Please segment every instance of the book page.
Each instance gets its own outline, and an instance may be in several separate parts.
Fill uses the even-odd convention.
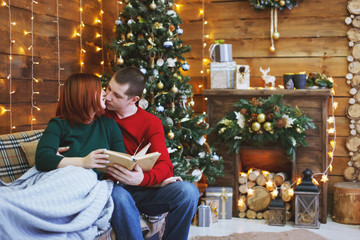
[[[142,156],[146,154],[148,150],[151,145],[151,143],[149,143],[137,153],[133,156],[136,157]]]

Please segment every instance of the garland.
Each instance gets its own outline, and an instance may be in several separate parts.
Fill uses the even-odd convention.
[[[238,153],[242,144],[248,144],[259,146],[263,146],[268,143],[275,143],[280,141],[281,145],[286,148],[286,154],[293,160],[295,150],[299,145],[306,146],[305,137],[305,131],[310,128],[315,129],[315,125],[312,119],[304,114],[298,107],[287,106],[282,103],[282,95],[271,95],[268,99],[254,98],[250,101],[242,99],[238,102],[233,104],[235,111],[230,112],[222,119],[217,123],[216,130],[219,137],[219,141],[226,143],[229,148],[230,153],[234,152]]]
[[[279,9],[280,10],[287,8],[290,10],[294,7],[298,7],[297,0],[249,0],[251,5],[252,5],[255,10],[261,11],[267,8],[271,8],[274,7]]]

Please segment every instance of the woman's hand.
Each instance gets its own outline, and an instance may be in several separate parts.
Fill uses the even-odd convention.
[[[166,179],[158,185],[160,186],[158,187],[163,187],[169,184],[173,183],[177,181],[183,181],[181,177],[176,176],[174,177],[170,177]]]
[[[107,150],[105,149],[98,149],[91,152],[85,157],[82,160],[82,167],[89,169],[96,168],[104,168],[106,163],[109,163],[108,159],[109,155],[103,153]]]

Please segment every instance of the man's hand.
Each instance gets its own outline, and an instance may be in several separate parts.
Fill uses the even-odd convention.
[[[57,152],[56,155],[60,156],[64,156],[60,154],[67,151],[68,151],[70,147],[68,146],[64,147],[59,147]]]
[[[137,186],[141,183],[144,177],[144,176],[143,172],[141,168],[137,163],[135,166],[133,171],[129,171],[129,170],[119,165],[115,164],[114,167],[109,167],[108,170],[108,174],[115,178],[117,180],[124,184],[128,185]]]

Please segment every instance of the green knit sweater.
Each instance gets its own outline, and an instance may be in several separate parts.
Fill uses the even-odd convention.
[[[120,129],[114,120],[102,115],[101,117],[95,120],[90,124],[81,124],[75,123],[74,127],[72,127],[70,122],[59,118],[55,118],[51,119],[40,140],[37,147],[35,160],[36,168],[40,171],[50,171],[56,169],[63,157],[56,154],[59,147],[69,146],[71,148],[66,152],[62,153],[63,156],[68,157],[85,157],[91,152],[97,149],[103,148],[121,152],[125,152],[124,143]],[[96,171],[100,180],[103,176],[102,173],[94,169],[95,173]]]

